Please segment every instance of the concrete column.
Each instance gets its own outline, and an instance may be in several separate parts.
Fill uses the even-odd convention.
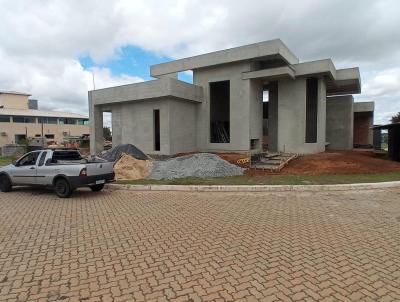
[[[251,147],[250,148],[253,153],[257,153],[262,152],[263,128],[263,111],[262,90],[263,90],[261,81],[256,80],[250,80],[250,97],[249,101],[250,109],[250,120],[249,118],[250,125],[250,140],[255,140],[256,143],[252,150]]]
[[[89,92],[89,109],[90,131],[90,154],[96,154],[102,151],[103,149],[103,114],[102,110],[100,106],[94,106],[93,104],[91,92]]]
[[[114,147],[118,145],[123,143],[122,140],[122,136],[123,120],[121,111],[122,109],[120,104],[116,105],[111,106],[111,112],[112,132],[112,146]]]

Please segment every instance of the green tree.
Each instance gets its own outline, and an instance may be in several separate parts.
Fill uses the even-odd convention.
[[[397,115],[392,116],[391,121],[393,123],[399,123],[400,121],[400,112],[396,114]]]
[[[105,140],[112,141],[112,136],[111,129],[108,127],[103,127],[103,136]]]

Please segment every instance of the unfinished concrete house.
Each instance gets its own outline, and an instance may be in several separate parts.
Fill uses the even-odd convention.
[[[168,155],[184,152],[198,151],[221,152],[245,152],[258,153],[263,151],[307,154],[322,152],[327,148],[349,149],[353,146],[353,125],[357,123],[354,117],[354,107],[352,94],[361,93],[359,68],[336,69],[330,59],[306,62],[301,62],[285,45],[280,39],[263,42],[191,57],[151,66],[151,74],[156,80],[103,89],[89,91],[89,108],[91,124],[91,153],[97,153],[103,149],[103,112],[112,112],[112,122],[113,144],[132,143],[147,153]],[[177,72],[193,70],[193,85],[177,80]]]

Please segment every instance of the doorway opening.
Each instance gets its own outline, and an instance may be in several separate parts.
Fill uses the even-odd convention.
[[[230,80],[226,81],[215,82],[209,83],[210,99],[210,143],[230,143]]]
[[[158,109],[154,109],[156,110],[153,110],[154,131],[154,150],[156,151],[160,151],[160,110]]]
[[[103,145],[105,150],[110,149],[112,146],[112,112],[103,112],[103,141],[104,141]]]
[[[277,150],[278,111],[278,81],[272,81],[263,86],[262,96],[263,102],[263,140],[262,145],[264,151],[269,151],[276,152]]]
[[[305,143],[317,143],[318,117],[318,78],[308,78],[306,84],[306,114]]]

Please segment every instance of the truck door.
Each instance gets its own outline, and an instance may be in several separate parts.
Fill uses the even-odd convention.
[[[49,151],[43,151],[39,158],[37,162],[36,183],[39,185],[50,185],[54,176],[54,167],[47,164],[46,166],[47,156],[49,153]]]
[[[36,184],[36,163],[38,158],[41,151],[34,151],[27,154],[17,161],[13,170],[10,174],[13,184],[20,185],[25,184],[32,185]]]

